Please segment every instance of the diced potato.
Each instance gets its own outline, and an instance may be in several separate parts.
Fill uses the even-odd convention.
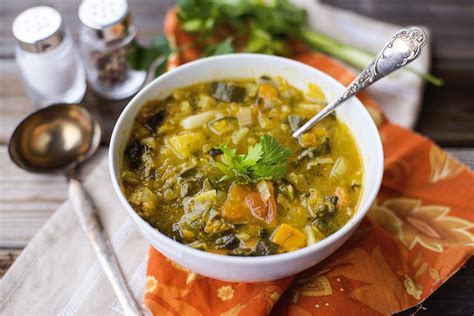
[[[158,199],[156,195],[149,189],[146,187],[141,187],[134,192],[133,192],[129,199],[129,201],[133,204],[137,205],[141,205],[145,210],[150,211],[154,210],[157,207],[158,203]]]
[[[215,106],[216,100],[210,96],[205,94],[200,94],[199,97],[197,104],[197,106],[203,110],[207,110]]]
[[[316,228],[309,224],[307,224],[304,229],[304,231],[306,235],[307,241],[307,245],[310,245],[315,243],[325,238],[325,236]]]
[[[249,129],[247,128],[241,128],[241,129],[234,131],[232,135],[232,139],[233,143],[237,145],[238,144],[248,135],[249,131]]]
[[[216,191],[215,189],[199,193],[194,196],[193,199],[198,202],[215,201],[216,197]]]
[[[306,96],[309,100],[314,101],[321,100],[319,101],[324,101],[326,100],[325,96],[323,92],[318,85],[314,84],[315,83],[310,83],[308,86],[308,91],[306,94]]]
[[[210,131],[217,135],[223,135],[231,132],[236,130],[238,127],[238,121],[236,117],[229,116],[225,117],[224,117],[213,120],[207,124]]]
[[[145,138],[141,140],[141,143],[152,149],[154,149],[156,148],[156,144],[155,139],[154,137],[147,137],[149,138]]]
[[[230,188],[225,202],[223,208],[222,213],[222,217],[230,221],[238,221],[246,219],[249,215],[249,210],[245,202],[245,198],[251,190],[248,186],[233,184]]]
[[[238,118],[238,122],[240,127],[248,126],[252,125],[253,121],[253,117],[252,110],[248,107],[243,107],[239,109]]]
[[[188,115],[192,113],[192,108],[188,100],[181,102],[180,110],[180,114],[183,115]]]
[[[330,173],[330,177],[343,177],[347,172],[349,168],[347,160],[343,156],[339,156],[336,161]]]
[[[323,143],[328,136],[328,132],[327,131],[324,127],[316,126],[312,128],[308,132],[303,134],[301,137],[301,144],[305,147],[311,147],[319,145]]]
[[[286,251],[292,251],[304,247],[306,244],[306,235],[302,232],[295,228],[283,222],[275,231],[272,237],[272,241],[282,247]]]
[[[164,141],[173,151],[176,156],[181,159],[185,159],[189,157],[192,153],[200,149],[206,137],[200,132],[186,132],[182,134],[169,137]]]

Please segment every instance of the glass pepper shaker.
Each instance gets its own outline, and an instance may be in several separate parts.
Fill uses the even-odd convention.
[[[79,18],[82,23],[80,38],[80,46],[86,68],[87,79],[91,87],[100,95],[109,99],[122,99],[130,96],[137,92],[143,84],[146,78],[146,71],[134,71],[128,63],[127,56],[136,37],[137,33],[136,29],[132,23],[130,11],[127,1],[123,0],[84,0],[79,6]]]
[[[15,56],[27,94],[40,106],[45,106],[56,103],[77,103],[82,100],[86,90],[86,83],[84,67],[73,41],[66,28],[59,12],[53,8],[45,6],[36,6],[28,9],[19,14],[13,22],[12,30],[17,42],[15,49]]]

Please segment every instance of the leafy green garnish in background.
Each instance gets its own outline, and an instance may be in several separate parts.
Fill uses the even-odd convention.
[[[165,35],[160,35],[155,38],[148,47],[142,46],[137,41],[133,42],[130,52],[127,57],[130,64],[133,69],[138,70],[147,70],[156,58],[163,56],[163,60],[157,68],[154,76],[158,76],[166,71],[166,66],[169,55],[173,52],[169,44]]]
[[[246,44],[240,51],[247,52],[281,55],[286,56],[291,54],[291,49],[288,44],[288,39],[297,39],[307,44],[315,50],[323,52],[359,69],[364,69],[375,56],[363,50],[347,45],[318,32],[309,29],[307,25],[307,15],[306,11],[295,6],[287,0],[274,0],[270,1],[252,0],[179,0],[178,18],[181,22],[181,27],[185,30],[199,35],[199,38],[209,37],[223,26],[229,26],[235,30],[234,40],[239,35],[247,39]],[[411,71],[425,80],[435,85],[439,86],[443,84],[443,80],[428,73],[421,73],[407,66],[406,70]]]
[[[372,61],[374,55],[366,51],[348,45],[338,41],[322,33],[313,31],[308,27],[306,11],[297,7],[287,0],[178,0],[178,17],[183,30],[196,34],[196,40],[192,45],[198,44],[207,48],[203,52],[203,57],[238,52],[243,52],[290,56],[292,52],[288,39],[295,39],[305,43],[314,50],[319,51],[334,57],[358,69],[363,69]],[[133,69],[146,69],[152,62],[156,58],[162,55],[166,58],[157,71],[157,75],[164,71],[167,59],[172,51],[163,35],[152,42],[147,48],[136,43],[130,55]],[[438,87],[443,84],[443,80],[431,74],[420,72],[410,67],[404,68]],[[222,33],[226,28],[230,29],[230,36],[216,43],[215,33]]]
[[[247,154],[237,154],[235,148],[230,148],[226,145],[220,145],[214,148],[222,152],[222,161],[213,160],[213,165],[220,170],[223,174],[219,181],[231,180],[239,184],[255,183],[261,180],[269,180],[282,178],[286,174],[287,168],[287,163],[291,153],[290,149],[279,144],[276,139],[268,135],[264,135],[260,137],[260,142],[253,146],[249,146]]]
[[[211,45],[209,45],[206,49],[204,53],[204,56],[208,57],[209,56],[221,55],[226,54],[230,54],[235,52],[233,47],[232,44],[233,39],[232,37],[228,37],[223,41],[217,44]]]

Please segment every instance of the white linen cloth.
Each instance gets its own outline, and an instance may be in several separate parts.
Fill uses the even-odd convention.
[[[108,315],[121,314],[121,308],[96,258],[92,248],[69,202],[65,202],[30,242],[0,283],[0,315]],[[106,160],[103,156],[95,170],[86,178],[84,183],[101,214],[102,219],[132,290],[139,302],[143,302],[148,244],[139,234],[115,195],[112,188]],[[378,51],[392,34],[401,27],[366,18],[352,13],[308,1],[299,1],[298,4],[306,8],[310,14],[311,26],[341,40],[374,52]],[[371,93],[383,108],[391,121],[406,127],[413,127],[418,114],[424,83],[411,73],[401,72],[375,85]],[[429,47],[414,66],[419,70],[427,71],[429,64]]]

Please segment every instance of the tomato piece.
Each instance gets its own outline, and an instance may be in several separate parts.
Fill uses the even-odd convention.
[[[257,192],[251,192],[245,196],[245,201],[246,205],[254,217],[255,217],[261,220],[266,220],[267,214],[268,211],[267,206],[263,200],[261,198],[259,193]]]
[[[273,186],[270,182],[270,196],[265,202],[259,192],[252,191],[245,196],[245,201],[246,205],[254,217],[264,221],[271,225],[276,224],[277,206],[274,193]]]

